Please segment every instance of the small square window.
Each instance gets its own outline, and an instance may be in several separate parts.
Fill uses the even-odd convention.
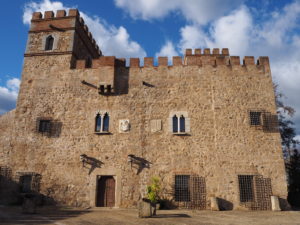
[[[262,125],[262,120],[261,118],[262,112],[254,111],[250,111],[250,125],[253,126],[258,126]]]
[[[51,120],[40,120],[39,123],[38,131],[41,133],[45,133],[50,132],[51,126]]]

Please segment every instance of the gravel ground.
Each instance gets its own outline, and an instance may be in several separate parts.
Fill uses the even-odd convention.
[[[22,214],[21,207],[2,207],[0,209],[0,224],[11,225],[27,224],[38,225],[48,224],[51,225],[115,225],[123,224],[127,225],[156,225],[160,224],[171,225],[193,225],[230,224],[243,224],[247,225],[252,224],[267,225],[300,225],[300,211],[286,211],[282,212],[260,211],[225,211],[215,212],[206,210],[204,211],[177,210],[158,210],[156,218],[144,218],[142,219],[137,217],[138,214],[136,209],[119,209],[97,208],[88,209],[68,208],[61,208],[45,207],[38,209],[37,214]]]

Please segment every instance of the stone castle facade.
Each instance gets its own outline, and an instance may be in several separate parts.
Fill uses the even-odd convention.
[[[282,207],[286,207],[287,189],[286,178],[280,138],[277,127],[275,99],[268,57],[259,57],[256,62],[252,56],[245,57],[241,65],[239,56],[230,56],[228,49],[204,49],[204,51],[187,49],[184,57],[173,56],[172,65],[168,65],[168,58],[159,56],[157,61],[147,56],[142,65],[138,58],[131,58],[128,64],[125,59],[103,55],[77,10],[72,9],[67,13],[63,10],[57,11],[56,16],[52,11],[45,12],[44,18],[40,12],[33,13],[24,60],[22,78],[16,109],[0,117],[0,164],[3,178],[5,169],[22,192],[35,191],[60,204],[84,206],[135,207],[140,199],[146,195],[146,188],[152,177],[159,177],[162,191],[161,197],[171,204],[189,208],[206,209],[210,204],[210,197],[217,197],[220,208],[227,209],[270,209],[270,195],[278,196],[281,200]]]

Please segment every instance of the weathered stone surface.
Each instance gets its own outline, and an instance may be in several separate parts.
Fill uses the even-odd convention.
[[[69,27],[65,33],[45,26],[52,20],[34,22],[29,38],[16,110],[0,117],[0,164],[11,167],[14,172],[34,172],[42,175],[40,191],[60,204],[79,206],[96,206],[97,180],[99,176],[113,176],[116,182],[115,207],[136,207],[139,198],[145,195],[146,187],[152,176],[160,176],[164,198],[173,200],[174,174],[197,174],[206,180],[206,196],[217,196],[233,204],[234,209],[239,207],[239,186],[237,176],[241,174],[258,174],[271,179],[273,194],[283,199],[287,197],[286,178],[280,142],[279,132],[265,132],[263,127],[254,127],[249,125],[249,110],[257,110],[276,114],[275,100],[269,63],[264,57],[257,66],[245,60],[245,65],[240,65],[236,60],[231,64],[230,57],[222,51],[222,59],[217,61],[217,53],[210,55],[206,49],[206,55],[188,53],[181,64],[181,58],[174,57],[176,66],[153,66],[153,58],[148,58],[144,67],[138,66],[138,60],[134,60],[131,67],[127,67],[114,57],[100,57],[78,18],[66,18],[64,25]],[[190,133],[183,135],[174,135],[169,128],[170,112],[187,112],[190,120]],[[60,129],[56,129],[56,135],[45,135],[37,131],[37,118],[51,118]],[[109,113],[109,133],[95,133],[95,118],[98,111],[105,111]],[[52,34],[57,37],[57,48],[51,52],[42,51],[44,36]],[[83,154],[101,162],[101,166],[96,168],[84,167],[79,156]],[[128,156],[132,154],[149,162],[149,167],[128,164]],[[89,68],[83,68],[83,63],[75,70],[76,59],[85,59],[91,56],[96,64]],[[119,133],[119,122],[122,118],[130,121],[130,131]],[[99,94],[98,86],[105,85],[114,85],[112,95]]]

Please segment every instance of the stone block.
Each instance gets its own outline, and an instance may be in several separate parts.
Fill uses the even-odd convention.
[[[145,200],[142,200],[138,202],[138,217],[140,218],[144,218],[151,217],[153,214],[153,210],[150,202],[149,202]]]
[[[271,203],[272,211],[281,211],[280,205],[279,202],[279,198],[276,196],[271,196]]]
[[[210,198],[211,204],[211,210],[214,211],[220,211],[218,203],[218,199],[216,197],[212,197]]]

